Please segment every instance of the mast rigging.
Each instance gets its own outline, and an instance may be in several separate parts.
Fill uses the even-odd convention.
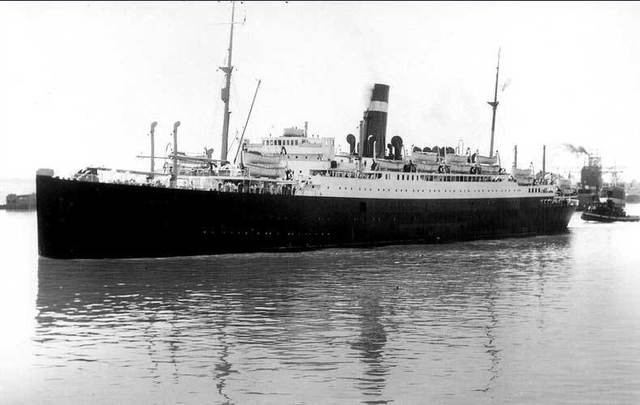
[[[242,134],[239,140],[239,144],[234,157],[234,164],[235,164],[239,152],[242,146],[242,143],[248,123],[251,115],[256,98],[261,83],[260,79],[257,84],[255,92],[252,101],[248,114],[245,124],[243,128]]]

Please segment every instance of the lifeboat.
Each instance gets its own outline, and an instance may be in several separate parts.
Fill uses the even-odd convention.
[[[449,170],[452,173],[465,174],[472,173],[472,169],[473,165],[465,162],[463,163],[452,163],[448,164]]]
[[[248,173],[251,177],[278,178],[284,178],[286,174],[285,167],[270,166],[244,163]]]
[[[377,165],[377,170],[384,171],[402,171],[405,165],[405,161],[401,160],[377,159],[375,162]]]
[[[490,157],[486,156],[476,155],[475,158],[475,163],[477,163],[483,165],[487,165],[496,166],[497,164],[497,156]]]
[[[433,163],[417,162],[415,163],[416,167],[417,172],[437,172],[440,165],[437,163]]]
[[[530,169],[522,169],[514,168],[513,171],[513,176],[517,178],[522,178],[533,177]]]
[[[516,180],[519,185],[529,185],[533,183],[533,173],[531,169],[523,169],[513,168],[512,171],[512,175]]]
[[[437,163],[438,158],[438,154],[434,152],[428,152],[414,151],[411,156],[411,160],[415,163],[418,164],[420,163],[433,164]]]
[[[500,173],[500,167],[497,165],[486,165],[482,164],[478,167],[480,168],[480,173],[485,174],[496,175]]]
[[[448,154],[445,157],[445,163],[450,166],[453,165],[467,164],[468,162],[468,156],[464,155]]]
[[[257,165],[269,167],[280,168],[284,168],[286,165],[286,155],[280,154],[263,154],[259,152],[253,151],[244,151],[244,160],[245,164],[250,165]]]

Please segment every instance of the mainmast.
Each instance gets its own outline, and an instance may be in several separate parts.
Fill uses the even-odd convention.
[[[498,58],[496,70],[495,88],[494,93],[494,101],[488,103],[493,109],[492,119],[491,134],[491,139],[490,146],[489,157],[493,157],[494,145],[494,139],[495,125],[496,113],[497,107],[499,103],[497,99],[498,82],[499,72],[500,52],[499,48],[498,54]]]
[[[234,21],[235,3],[232,2],[232,11],[229,43],[227,65],[219,68],[225,73],[226,79],[226,87],[221,90],[221,98],[225,104],[224,113],[224,117],[222,133],[221,156],[222,161],[227,161],[228,143],[229,122],[230,114],[229,108],[230,94],[231,76],[233,68],[232,63],[232,53],[233,39]]]

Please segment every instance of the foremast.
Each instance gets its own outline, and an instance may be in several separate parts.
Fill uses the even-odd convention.
[[[232,1],[232,11],[230,29],[229,45],[228,52],[227,65],[219,68],[225,73],[226,80],[226,84],[221,93],[221,98],[225,105],[224,110],[221,149],[221,161],[227,161],[228,145],[228,137],[230,113],[229,109],[231,77],[233,69],[232,62],[233,40],[234,23],[235,3]]]

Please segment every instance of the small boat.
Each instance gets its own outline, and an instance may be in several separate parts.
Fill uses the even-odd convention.
[[[245,151],[243,157],[244,155],[244,162],[249,165],[256,165],[276,167],[282,167],[286,166],[286,160],[285,162],[286,155],[280,154],[263,154],[259,152],[253,151]]]
[[[475,166],[470,163],[470,157],[465,155],[447,154],[444,159],[449,172],[452,173],[463,173],[467,174],[476,172],[471,169]]]
[[[259,165],[255,164],[245,164],[245,167],[250,177],[278,178],[284,179],[286,174],[286,169],[282,167],[272,166]]]
[[[498,165],[497,156],[494,156],[490,157],[486,156],[476,155],[475,158],[475,163],[481,164],[484,165],[489,165],[493,166]]]
[[[445,163],[449,165],[454,164],[464,164],[469,163],[469,157],[465,155],[447,154],[445,157]]]
[[[415,163],[416,167],[417,172],[437,172],[440,166],[438,163],[431,163],[417,162]]]
[[[415,163],[436,164],[438,161],[438,154],[435,152],[427,152],[413,151],[411,156],[411,160]]]
[[[588,207],[581,215],[581,219],[587,221],[610,222],[636,222],[640,221],[640,216],[630,216],[620,207],[613,204],[610,200],[605,203],[596,203]]]
[[[500,170],[500,166],[496,165],[490,165],[480,164],[479,167],[479,173],[486,174],[490,174],[494,175],[499,174]]]
[[[378,159],[374,162],[377,164],[377,170],[388,171],[403,171],[406,164],[403,160]]]
[[[474,165],[467,163],[450,163],[447,167],[449,168],[449,172],[452,173],[459,173],[457,174],[465,173],[463,174],[475,173],[474,169],[475,167]]]

